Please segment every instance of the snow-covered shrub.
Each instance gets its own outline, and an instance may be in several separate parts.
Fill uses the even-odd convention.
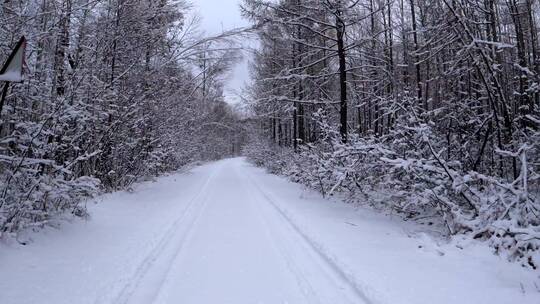
[[[60,215],[67,211],[78,217],[86,216],[86,210],[83,201],[92,197],[98,193],[99,180],[89,177],[69,177],[66,171],[43,175],[38,172],[43,169],[37,169],[40,165],[31,165],[27,163],[17,167],[9,165],[0,166],[5,170],[1,176],[5,183],[0,184],[2,191],[0,201],[0,235],[8,234],[32,227],[40,227],[48,224],[50,220],[54,220]]]
[[[253,163],[257,166],[267,168],[270,173],[277,174],[283,174],[283,172],[289,165],[289,159],[292,153],[289,149],[283,149],[271,144],[271,143],[261,137],[253,136],[249,139],[249,144],[243,147],[242,151],[242,155],[246,156]]]
[[[301,146],[298,153],[282,154],[279,158],[273,157],[270,152],[258,153],[262,151],[272,151],[276,148],[268,142],[260,141],[248,155],[260,165],[273,168],[273,172],[286,175],[293,181],[317,190],[326,196],[339,193],[350,201],[369,205],[377,209],[397,212],[407,218],[414,219],[428,218],[444,227],[448,235],[464,234],[472,238],[487,240],[498,253],[531,267],[539,267],[538,252],[540,245],[540,214],[538,160],[538,143],[533,141],[524,145],[514,153],[497,151],[502,156],[519,158],[520,172],[517,178],[509,182],[499,176],[486,175],[473,171],[446,150],[446,142],[439,139],[443,136],[431,120],[422,118],[416,111],[412,110],[404,113],[397,119],[395,128],[383,136],[350,136],[348,143],[343,143],[338,132],[322,118],[318,121],[323,131],[318,141]]]

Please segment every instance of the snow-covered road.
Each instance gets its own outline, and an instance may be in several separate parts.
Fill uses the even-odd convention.
[[[249,174],[238,161],[220,162],[208,171],[208,177],[201,189],[191,200],[186,210],[181,213],[169,232],[165,235],[158,248],[147,257],[133,280],[123,291],[117,303],[181,303],[185,304],[216,303],[363,303],[361,294],[330,264],[325,261],[319,254],[272,205],[250,178]]]
[[[176,174],[138,185],[134,193],[116,193],[105,196],[100,204],[89,207],[94,217],[89,221],[64,224],[60,231],[49,229],[32,236],[33,240],[28,246],[9,244],[0,245],[0,303],[94,303],[271,304],[330,303],[335,304],[362,303],[461,303],[540,303],[540,292],[537,288],[538,274],[511,265],[494,256],[483,245],[464,251],[450,245],[440,245],[427,237],[411,237],[412,228],[400,222],[363,210],[359,211],[345,204],[326,201],[314,193],[251,166],[242,157],[209,164],[193,169],[190,173]]]

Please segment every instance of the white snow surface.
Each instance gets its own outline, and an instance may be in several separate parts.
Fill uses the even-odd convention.
[[[23,80],[24,79],[21,73],[16,71],[9,71],[8,69],[8,71],[2,74],[0,74],[0,81],[13,82],[19,82]]]
[[[423,227],[340,202],[325,200],[315,193],[250,165],[242,157],[203,165],[185,173],[178,173],[137,185],[133,193],[119,192],[103,196],[98,204],[88,206],[93,217],[87,221],[78,220],[62,225],[60,229],[48,229],[32,235],[32,242],[25,246],[6,241],[0,244],[0,304],[33,303],[117,303],[248,304],[345,303],[386,304],[484,304],[540,304],[540,274],[495,256],[485,244],[471,241],[460,250],[455,242],[445,243],[422,232]]]

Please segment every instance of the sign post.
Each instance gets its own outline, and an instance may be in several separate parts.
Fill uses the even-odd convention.
[[[0,99],[0,118],[8,90],[11,82],[19,82],[23,81],[23,68],[25,64],[25,56],[26,40],[23,35],[19,41],[8,58],[4,65],[0,71],[0,81],[5,82]]]

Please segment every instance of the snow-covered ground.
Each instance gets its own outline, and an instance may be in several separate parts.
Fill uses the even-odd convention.
[[[103,196],[98,204],[89,206],[92,216],[91,220],[63,224],[59,230],[49,229],[32,235],[33,241],[26,246],[5,242],[0,245],[0,304],[29,303],[123,303],[272,304],[295,303],[467,304],[536,304],[540,303],[540,273],[521,268],[493,255],[485,245],[477,243],[466,244],[462,250],[455,243],[443,244],[421,232],[420,227],[386,216],[338,202],[325,200],[315,193],[251,166],[242,157],[201,166],[188,173],[179,173],[138,185],[133,193],[122,192]]]

